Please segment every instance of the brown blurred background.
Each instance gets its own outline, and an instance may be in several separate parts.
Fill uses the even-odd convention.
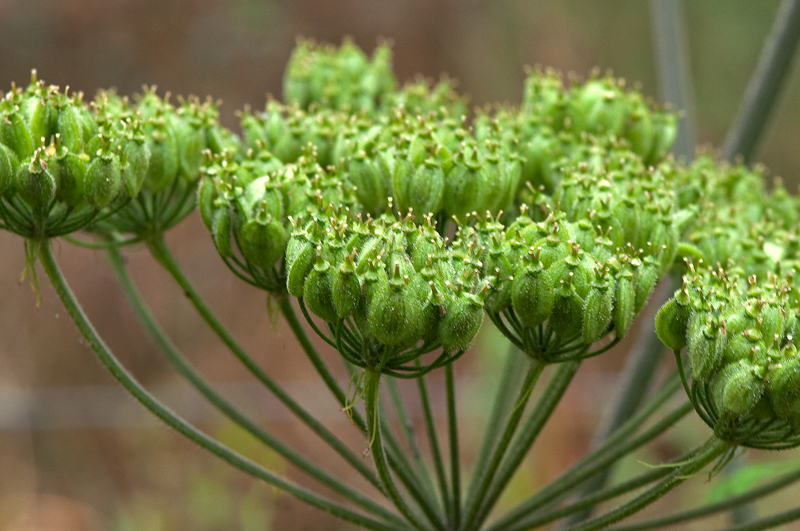
[[[369,52],[381,37],[393,41],[395,71],[400,81],[449,74],[476,105],[497,101],[520,101],[524,65],[543,64],[584,76],[596,65],[641,85],[644,93],[658,98],[648,3],[624,1],[428,0],[179,0],[0,0],[0,87],[27,83],[33,67],[45,81],[93,94],[96,89],[114,87],[122,94],[133,94],[144,85],[157,85],[160,93],[208,95],[223,100],[222,119],[226,126],[236,128],[235,112],[246,104],[262,108],[269,93],[280,97],[281,74],[298,35],[338,44],[347,34]],[[177,530],[352,529],[224,466],[159,425],[117,387],[81,340],[40,271],[41,304],[19,278],[24,266],[22,239],[0,232],[0,531]],[[241,284],[221,263],[196,214],[169,233],[168,240],[189,275],[232,331],[264,366],[358,451],[364,445],[313,375],[284,324],[270,321],[264,295]],[[711,0],[684,3],[699,142],[719,146],[732,119],[780,2],[776,0]],[[101,254],[60,243],[57,248],[65,273],[103,335],[141,380],[179,411],[242,452],[283,471],[282,462],[223,421],[182,384],[142,335]],[[275,432],[341,474],[349,473],[341,461],[330,457],[266,393],[258,389],[202,325],[180,292],[141,248],[126,252],[139,285],[169,334],[205,374]],[[574,461],[585,449],[611,395],[613,378],[624,362],[624,344],[605,357],[587,362],[537,449],[531,455],[504,502],[509,504]],[[800,69],[795,67],[757,158],[795,190],[800,176]],[[490,386],[505,347],[488,325],[473,354],[458,366],[466,442],[479,431],[489,398],[477,390]],[[652,463],[707,432],[693,420],[638,457]],[[704,489],[699,481],[654,509],[667,512]],[[341,369],[335,357],[321,346],[332,366]],[[287,476],[308,483],[289,467]],[[476,450],[466,446],[466,460]]]

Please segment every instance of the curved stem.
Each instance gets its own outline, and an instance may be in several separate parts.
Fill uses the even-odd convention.
[[[329,499],[314,493],[273,473],[218,442],[193,426],[165,406],[139,384],[114,355],[97,333],[69,287],[54,258],[49,240],[45,240],[40,249],[40,260],[58,295],[79,330],[103,364],[131,395],[150,411],[169,426],[203,448],[237,468],[274,486],[283,490],[301,500],[338,517],[373,530],[386,531],[396,531],[402,528],[383,523],[355,512]]]
[[[436,472],[437,479],[439,486],[440,496],[445,510],[447,521],[452,521],[452,507],[449,501],[450,497],[442,455],[438,440],[433,412],[431,406],[424,375],[417,379],[419,389],[429,442]],[[417,366],[421,363],[417,359]]]
[[[516,431],[534,387],[546,365],[539,361],[531,360],[525,378],[520,388],[519,396],[513,410],[507,419],[502,435],[495,446],[488,464],[483,470],[481,478],[475,478],[474,482],[477,486],[470,497],[468,497],[466,507],[467,511],[464,521],[464,529],[473,529],[479,522],[475,520],[483,500],[484,500],[497,470]]]
[[[340,440],[289,395],[252,359],[214,315],[185,276],[164,243],[163,238],[149,242],[150,250],[155,258],[174,278],[206,323],[244,366],[293,413],[373,485],[380,489],[383,487],[373,471],[366,466],[361,458],[354,453]],[[299,326],[296,317],[290,324],[294,323]],[[307,338],[304,347],[308,344]]]
[[[110,263],[133,309],[146,331],[159,349],[178,372],[202,395],[214,406],[232,421],[277,453],[318,481],[365,510],[401,526],[404,522],[395,515],[359,492],[346,485],[267,432],[214,390],[211,386],[192,366],[169,339],[156,321],[135,285],[124,263],[123,258],[117,249],[111,247],[107,252]]]

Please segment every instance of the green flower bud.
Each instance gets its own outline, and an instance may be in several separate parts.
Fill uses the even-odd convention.
[[[166,188],[176,178],[180,163],[177,138],[171,127],[161,124],[156,130],[147,135],[147,147],[151,154],[145,181],[147,186],[153,192],[159,192]]]
[[[671,149],[677,135],[677,117],[673,114],[660,112],[654,115],[654,123],[655,135],[652,150],[645,159],[645,163],[649,165],[653,165],[662,159]]]
[[[54,102],[49,94],[34,98],[33,110],[30,119],[30,132],[35,146],[44,139],[43,143],[48,144],[50,139],[56,133],[57,129],[59,114]]]
[[[264,270],[272,268],[284,254],[289,236],[282,224],[269,217],[265,220],[257,219],[246,222],[240,230],[239,239],[239,244],[242,254],[247,261]]]
[[[770,400],[775,412],[782,417],[795,417],[800,416],[800,359],[796,356],[781,362],[779,366],[771,370],[769,374],[768,387]]]
[[[121,187],[121,173],[119,157],[112,153],[105,152],[90,162],[86,172],[84,187],[84,194],[87,201],[91,206],[99,210],[106,206],[119,194]]]
[[[656,266],[655,261],[647,257],[642,262],[636,269],[634,283],[635,287],[634,310],[634,314],[638,314],[641,310],[653,292],[659,280],[659,271]]]
[[[133,198],[138,194],[145,182],[151,157],[151,154],[144,140],[132,139],[128,139],[124,145],[122,155],[121,177],[127,196]]]
[[[43,159],[45,155],[42,149],[38,149],[29,162],[23,160],[17,173],[16,184],[17,191],[21,198],[36,211],[41,211],[49,207],[50,203],[56,198],[57,181],[48,168],[47,162]]]
[[[66,152],[63,156],[57,157],[54,161],[55,166],[58,177],[57,196],[59,200],[70,206],[77,206],[85,199],[84,194],[84,186],[88,165],[89,157],[85,154],[77,154],[70,152]]]
[[[314,266],[316,253],[315,248],[305,235],[294,234],[287,244],[286,253],[287,285],[287,291],[292,295],[296,297],[303,296],[304,283],[307,275]]]
[[[523,266],[516,271],[511,288],[511,296],[513,308],[523,325],[529,328],[533,328],[543,323],[551,314],[555,300],[555,278],[540,266]]]
[[[583,320],[582,337],[585,344],[589,345],[604,336],[611,322],[614,304],[614,288],[613,284],[600,284],[593,287],[587,295],[583,311]]]
[[[57,120],[57,131],[60,136],[61,144],[74,153],[79,152],[83,144],[83,121],[81,117],[80,112],[76,106],[72,104],[61,105],[58,111]]]
[[[194,181],[199,175],[203,159],[202,151],[205,147],[205,140],[203,132],[199,125],[192,124],[182,120],[175,120],[176,140],[179,157],[179,171],[184,178],[190,181]]]
[[[368,318],[370,330],[375,338],[386,345],[395,346],[407,346],[419,339],[419,313],[420,301],[415,297],[415,292],[409,285],[410,279],[401,277],[399,262],[395,261],[393,277],[387,284],[379,284],[370,304]]]
[[[422,165],[418,166],[406,177],[405,182],[400,182],[400,179],[395,179],[395,191],[398,185],[404,187],[403,193],[397,195],[398,199],[397,206],[400,212],[405,212],[412,208],[417,215],[436,214],[443,208],[445,185],[445,174],[441,166],[436,162],[426,160]]]
[[[688,302],[688,297],[681,292],[665,303],[656,315],[655,322],[655,329],[658,336],[662,343],[670,349],[674,351],[679,351],[686,346],[687,342],[688,323],[691,316],[691,307]]]
[[[200,182],[198,196],[198,205],[201,217],[207,229],[210,231],[212,224],[215,211],[215,207],[214,202],[218,196],[214,180],[210,176],[205,176]]]
[[[652,151],[655,138],[655,128],[648,108],[637,93],[632,93],[633,105],[633,109],[630,115],[624,134],[625,139],[630,143],[632,151],[643,158],[648,157]]]
[[[303,299],[310,310],[316,315],[329,323],[335,323],[338,319],[333,301],[332,284],[332,266],[321,258],[321,249],[318,248],[316,263],[306,278],[303,289]]]
[[[333,305],[337,315],[340,319],[344,319],[355,312],[361,297],[361,288],[360,283],[355,273],[355,267],[354,263],[355,253],[346,257],[345,262],[334,271],[331,284]]]
[[[377,163],[374,160],[366,158],[355,158],[348,163],[348,176],[353,184],[356,186],[356,196],[358,200],[364,207],[367,213],[377,216],[386,211],[388,204],[388,198],[389,194],[386,188],[386,183]]]
[[[690,319],[687,331],[687,342],[689,353],[689,358],[692,368],[692,375],[695,380],[707,381],[720,370],[724,360],[723,355],[727,341],[727,337],[720,328],[708,321],[708,316],[703,312],[695,312]]]
[[[19,159],[13,150],[0,142],[0,198],[5,195],[10,196],[14,191],[16,187],[16,176],[20,167],[20,163]]]
[[[19,112],[10,112],[0,120],[0,143],[4,144],[14,152],[20,160],[28,159],[33,156],[34,150],[34,143],[30,130]]]
[[[715,380],[713,384],[713,396],[718,408],[725,412],[735,415],[743,415],[752,409],[761,398],[763,390],[763,384],[754,367],[742,360],[736,363],[727,365]]]
[[[474,340],[482,324],[484,316],[483,306],[476,296],[463,292],[445,301],[444,314],[439,322],[437,336],[445,352],[455,352],[467,350]]]
[[[218,209],[214,212],[210,229],[212,238],[219,253],[223,258],[230,258],[234,257],[231,238],[231,220],[230,211],[228,207]]]
[[[627,270],[623,270],[618,277],[615,296],[615,301],[612,319],[615,329],[615,334],[617,338],[622,338],[626,333],[630,326],[634,316],[635,298],[635,291],[632,274]]]

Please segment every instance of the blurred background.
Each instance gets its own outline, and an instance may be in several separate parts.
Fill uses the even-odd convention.
[[[381,38],[393,43],[395,73],[402,83],[419,75],[435,79],[447,73],[475,106],[497,101],[520,102],[525,65],[543,65],[584,76],[596,65],[641,86],[644,93],[658,99],[648,2],[574,0],[557,2],[518,0],[0,0],[0,88],[26,84],[34,67],[48,84],[66,85],[91,97],[97,89],[114,87],[122,94],[135,94],[144,85],[157,85],[160,94],[211,96],[220,100],[223,125],[237,129],[236,112],[247,104],[262,109],[269,93],[279,98],[283,70],[298,35],[336,44],[348,35],[369,53]],[[40,271],[41,304],[20,276],[25,262],[21,238],[0,232],[0,531],[353,529],[231,469],[164,428],[117,386],[84,344]],[[168,241],[191,278],[231,330],[266,369],[359,451],[364,443],[315,378],[284,324],[270,318],[264,294],[248,288],[225,269],[196,214],[168,234]],[[697,137],[702,145],[719,146],[732,121],[779,4],[778,0],[708,0],[684,3]],[[277,470],[285,470],[280,459],[262,449],[207,408],[174,375],[140,331],[101,254],[60,243],[56,248],[66,275],[102,334],[138,377],[178,411],[235,448]],[[349,474],[345,465],[330,456],[264,392],[259,390],[198,319],[178,289],[140,248],[125,254],[142,291],[169,334],[197,366],[249,412],[296,447],[314,455],[337,473]],[[612,394],[613,381],[635,336],[601,359],[589,360],[502,503],[510,504],[575,461],[585,450]],[[796,191],[800,177],[800,68],[794,67],[756,159]],[[478,437],[488,398],[481,392],[494,377],[506,347],[488,325],[473,354],[458,364],[460,403],[465,419],[464,441]],[[654,463],[706,434],[706,428],[693,419],[637,457]],[[720,496],[697,480],[652,508],[661,513],[698,496]],[[769,502],[779,507],[800,496],[797,487]],[[303,476],[286,468],[288,477],[305,484]],[[320,344],[332,366],[341,364]],[[696,529],[716,527],[705,520]],[[433,394],[442,412],[442,395]]]

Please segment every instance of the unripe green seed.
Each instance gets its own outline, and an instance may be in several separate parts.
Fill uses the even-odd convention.
[[[0,198],[5,195],[10,196],[14,191],[16,187],[16,175],[20,168],[20,163],[19,159],[13,150],[0,142]]]
[[[77,206],[85,199],[84,194],[84,185],[88,166],[87,162],[90,158],[84,154],[76,154],[68,151],[64,156],[56,158],[54,162],[58,178],[57,195],[58,199],[70,206]]]
[[[583,342],[588,345],[592,344],[603,336],[611,323],[614,301],[614,291],[612,286],[601,286],[599,287],[593,287],[586,298],[582,322],[583,323],[582,334]]]
[[[218,251],[223,258],[230,258],[234,256],[233,253],[231,235],[231,218],[229,208],[225,207],[218,209],[214,212],[211,227],[211,232],[212,238]]]
[[[4,117],[4,119],[0,119],[0,143],[4,144],[14,152],[20,160],[24,160],[33,156],[34,149],[34,145],[30,130],[19,112],[11,112]]]
[[[303,286],[307,275],[314,266],[316,251],[312,243],[305,238],[301,238],[294,236],[288,241],[286,252],[287,280],[287,290],[292,296],[299,297],[303,295]]]
[[[144,141],[140,141],[135,139],[131,139],[125,142],[123,150],[123,163],[121,167],[121,177],[126,194],[132,199],[136,196],[144,185],[147,174],[151,156],[149,149]]]
[[[105,153],[95,158],[88,166],[84,183],[84,194],[87,201],[91,206],[99,210],[106,206],[119,194],[121,187],[121,172],[119,159],[115,154],[109,153]]]
[[[414,296],[414,291],[401,279],[395,275],[390,283],[380,284],[375,293],[369,306],[368,320],[370,329],[375,338],[386,345],[395,346],[406,346],[415,341],[419,338],[419,310],[420,302]]]
[[[636,270],[635,279],[635,287],[634,314],[638,314],[644,306],[652,293],[659,279],[659,271],[655,264],[649,260],[645,260]]]
[[[270,269],[278,262],[285,252],[288,234],[285,228],[276,220],[270,218],[265,221],[257,220],[252,220],[244,224],[240,231],[239,238],[239,243],[243,256],[247,261],[264,270]]]
[[[29,161],[22,161],[19,169],[17,173],[16,184],[16,189],[21,198],[36,211],[40,211],[47,208],[56,196],[57,183],[55,178],[47,167],[47,163],[41,158],[42,152],[39,149]]]
[[[780,366],[770,371],[768,383],[769,396],[773,407],[776,413],[782,417],[793,417],[800,416],[800,358],[794,357],[782,362]]]
[[[544,322],[551,314],[555,300],[555,279],[545,270],[531,267],[518,270],[514,278],[511,289],[512,304],[515,312],[524,326],[533,328]]]
[[[358,279],[353,269],[352,258],[349,264],[346,262],[336,269],[333,274],[332,283],[332,293],[333,305],[337,315],[341,320],[354,313],[358,305],[361,295],[361,287]]]
[[[437,336],[444,351],[450,352],[466,351],[474,340],[481,326],[484,316],[483,306],[471,296],[463,294],[447,300],[444,306],[444,314],[439,323]]]
[[[565,339],[571,338],[582,333],[583,326],[584,302],[582,298],[576,293],[573,286],[569,285],[556,290],[555,298],[548,326],[555,334],[558,338]]]
[[[74,153],[79,152],[83,144],[83,132],[82,121],[79,110],[72,104],[62,105],[58,111],[57,124],[57,131],[60,136],[61,144]]]
[[[214,202],[218,195],[214,181],[211,177],[205,176],[200,182],[198,196],[198,206],[203,222],[210,232],[215,211]]]
[[[706,321],[707,315],[702,312],[695,312],[690,319],[687,334],[687,342],[690,362],[692,367],[692,375],[695,380],[708,381],[720,370],[724,360],[724,354],[727,338],[720,329],[715,329]]]
[[[353,159],[348,164],[348,176],[356,187],[356,196],[361,204],[364,205],[366,212],[374,216],[378,216],[386,210],[388,203],[388,193],[382,176],[376,164],[373,160],[366,158],[361,159]]]
[[[617,280],[614,309],[612,315],[612,319],[615,329],[615,334],[617,338],[622,338],[626,333],[630,326],[634,316],[635,298],[635,292],[632,275],[628,271],[627,274],[621,274]]]
[[[681,304],[677,297],[673,297],[663,305],[656,315],[655,322],[655,329],[658,336],[662,343],[670,349],[674,351],[679,351],[687,345],[687,335],[689,319],[691,318],[691,307],[687,304]]]
[[[760,399],[763,391],[763,384],[753,367],[743,360],[736,363],[727,365],[715,380],[713,386],[713,396],[718,408],[733,415],[743,415],[752,409]]]
[[[151,154],[145,181],[149,189],[153,192],[158,192],[166,188],[175,178],[179,169],[179,156],[177,140],[171,127],[163,127],[156,132],[147,136],[147,147]]]
[[[328,323],[333,323],[337,322],[337,314],[334,307],[332,289],[332,270],[330,264],[318,258],[317,262],[309,273],[305,281],[303,291],[303,298],[305,303],[313,313]]]

